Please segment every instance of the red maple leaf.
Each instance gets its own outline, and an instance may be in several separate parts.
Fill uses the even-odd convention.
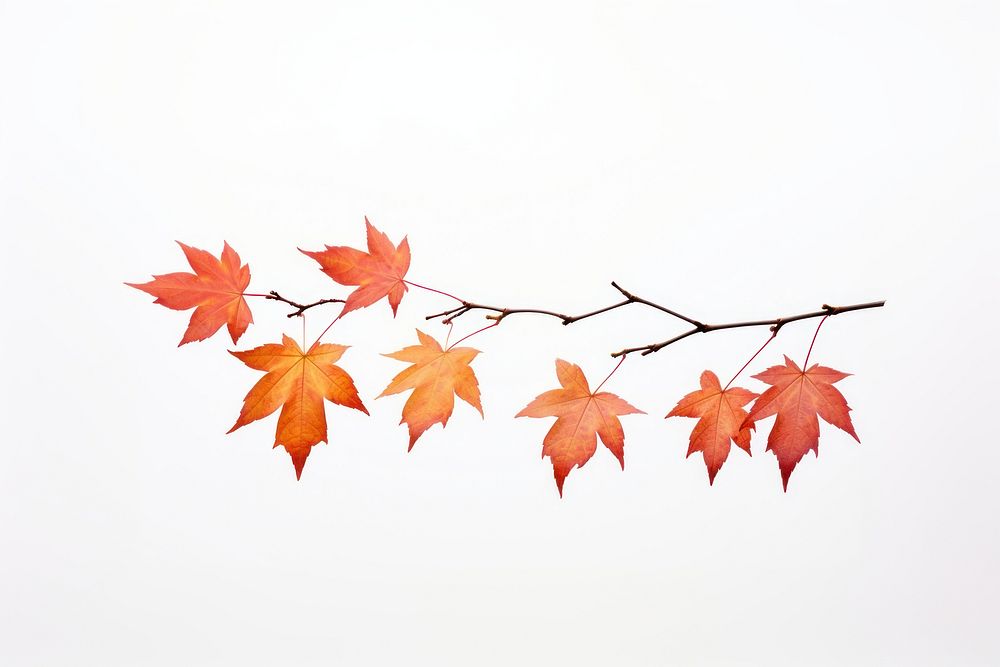
[[[153,276],[154,280],[142,284],[124,283],[156,297],[155,303],[177,310],[195,309],[179,345],[209,338],[225,324],[234,344],[254,320],[243,294],[250,281],[250,271],[247,265],[241,266],[239,255],[225,241],[221,258],[216,258],[208,252],[178,242],[195,273],[179,272]]]
[[[616,457],[624,470],[624,433],[618,415],[646,414],[610,392],[591,392],[584,373],[577,365],[558,359],[555,363],[557,375],[562,388],[543,392],[518,413],[515,417],[558,417],[544,438],[542,456],[550,456],[557,486],[561,497],[565,479],[575,466],[582,467],[595,453],[597,436]]]
[[[850,375],[815,363],[804,371],[785,355],[785,365],[772,367],[753,377],[772,386],[757,398],[743,424],[750,428],[756,422],[771,416],[778,415],[768,437],[767,451],[773,451],[778,459],[783,485],[786,492],[790,475],[798,463],[810,449],[818,456],[819,425],[817,415],[850,435],[860,443],[850,418],[850,409],[844,396],[832,385]]]
[[[690,436],[687,457],[698,451],[702,451],[711,486],[716,475],[728,457],[733,442],[749,454],[752,425],[744,426],[744,421],[748,414],[743,407],[759,395],[746,389],[735,387],[723,390],[717,376],[711,371],[705,370],[700,377],[701,389],[685,395],[665,417],[678,416],[700,418]]]
[[[348,246],[326,246],[325,251],[300,251],[316,260],[325,274],[342,285],[359,286],[348,297],[339,318],[356,309],[374,304],[383,297],[387,297],[394,316],[404,293],[408,289],[403,279],[410,265],[410,252],[406,236],[396,248],[385,234],[375,228],[365,217],[367,235],[368,253]]]

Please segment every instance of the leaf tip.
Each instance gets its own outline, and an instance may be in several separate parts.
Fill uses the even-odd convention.
[[[296,450],[295,452],[288,452],[291,456],[296,475],[296,480],[300,481],[306,460],[309,454],[308,449],[304,454],[300,451]],[[274,446],[278,446],[277,442]]]

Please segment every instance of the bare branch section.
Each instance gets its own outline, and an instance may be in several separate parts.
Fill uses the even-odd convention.
[[[784,325],[801,320],[885,306],[885,300],[845,306],[832,306],[824,304],[820,310],[781,318],[714,324],[708,324],[636,295],[613,282],[612,286],[624,296],[624,300],[596,310],[577,315],[570,315],[554,311],[530,308],[503,308],[464,300],[460,300],[461,305],[445,311],[427,316],[427,320],[442,318],[442,323],[449,324],[459,317],[475,310],[490,311],[485,317],[498,323],[510,315],[527,313],[545,315],[559,319],[564,326],[632,304],[640,304],[660,311],[691,325],[691,329],[670,339],[661,342],[625,349],[612,353],[611,357],[619,357],[638,352],[647,356],[694,334],[738,328],[768,326],[776,334]]]
[[[288,304],[297,310],[287,315],[288,318],[297,317],[301,317],[305,311],[317,306],[329,303],[345,303],[345,300],[339,299],[323,299],[307,304],[301,304],[283,297],[275,291],[270,291],[268,295],[264,295],[266,299],[279,301]]]
[[[847,312],[883,307],[886,301],[870,302],[845,306],[832,306],[824,304],[821,310],[787,317],[764,320],[745,321],[720,324],[701,324],[685,332],[665,341],[637,347],[627,348],[611,354],[612,358],[639,352],[644,356],[653,353],[694,334],[737,328],[768,326],[775,335],[784,325],[797,321],[819,317],[831,316]]]
[[[427,320],[443,317],[442,323],[449,324],[459,317],[474,310],[483,310],[493,312],[486,318],[499,322],[511,315],[528,313],[546,315],[559,319],[564,326],[634,303],[639,303],[660,310],[694,325],[701,325],[697,321],[630,293],[622,288],[616,283],[612,281],[612,285],[626,298],[622,301],[596,310],[578,315],[570,315],[548,310],[529,308],[503,308],[462,300],[461,305],[449,310],[427,316]]]

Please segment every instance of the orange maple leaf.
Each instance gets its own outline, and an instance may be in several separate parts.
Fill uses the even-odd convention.
[[[417,334],[420,344],[406,347],[396,352],[382,355],[413,364],[396,375],[378,398],[412,389],[412,393],[404,404],[400,424],[407,422],[409,433],[409,451],[421,435],[436,422],[445,427],[453,411],[455,394],[473,407],[483,416],[478,381],[470,365],[473,359],[479,354],[479,350],[467,347],[453,347],[445,349],[432,337],[418,330]]]
[[[383,297],[387,297],[394,316],[398,306],[407,287],[403,279],[410,265],[410,253],[407,237],[398,246],[394,246],[387,236],[372,225],[365,217],[367,235],[368,253],[348,246],[326,246],[326,250],[313,252],[300,249],[300,251],[318,261],[322,271],[338,283],[349,286],[359,286],[348,297],[339,318],[356,309],[374,304]]]
[[[732,442],[751,455],[750,441],[753,424],[744,427],[744,421],[748,414],[743,407],[759,395],[739,387],[723,389],[718,378],[712,371],[706,370],[701,374],[700,381],[701,388],[684,396],[665,418],[678,416],[699,418],[689,438],[688,457],[698,451],[702,452],[711,485],[730,452]]]
[[[250,350],[229,352],[252,368],[268,372],[251,389],[245,398],[239,417],[229,433],[251,422],[268,416],[281,406],[274,446],[282,445],[291,457],[299,479],[306,460],[314,444],[327,441],[327,426],[323,399],[368,413],[349,374],[334,364],[343,354],[348,346],[315,343],[305,354],[291,337],[283,336],[282,344],[266,344]]]
[[[817,415],[850,435],[860,443],[849,415],[850,408],[845,398],[832,384],[846,378],[849,374],[815,364],[804,371],[785,355],[785,365],[772,367],[753,377],[772,386],[757,398],[744,422],[747,427],[772,415],[778,415],[769,433],[767,451],[773,451],[778,460],[785,491],[791,472],[810,449],[818,456],[819,425]]]
[[[565,478],[575,466],[582,467],[595,453],[597,436],[616,457],[624,470],[624,432],[618,416],[630,414],[645,414],[616,395],[606,392],[591,392],[584,374],[579,366],[557,358],[555,363],[557,376],[563,388],[546,391],[538,396],[516,415],[516,417],[558,417],[544,438],[542,456],[550,456],[557,486],[561,497]]]
[[[175,310],[195,309],[188,326],[179,345],[209,338],[225,324],[235,344],[253,321],[252,315],[243,294],[250,281],[250,273],[248,265],[241,266],[239,255],[225,241],[221,257],[217,258],[206,251],[178,243],[195,273],[179,272],[153,276],[154,280],[142,284],[124,283],[158,298],[153,302]]]

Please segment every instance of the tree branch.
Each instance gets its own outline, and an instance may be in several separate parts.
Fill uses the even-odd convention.
[[[263,295],[266,299],[279,301],[287,304],[295,308],[295,311],[287,315],[288,318],[297,317],[301,317],[305,311],[317,306],[329,303],[345,303],[345,300],[339,299],[323,299],[307,304],[301,304],[283,297],[275,291],[270,291],[267,295]]]
[[[667,308],[637,296],[621,288],[615,281],[611,285],[627,298],[623,301],[595,310],[578,315],[569,315],[549,310],[529,308],[502,308],[464,300],[460,300],[461,306],[425,317],[429,320],[444,317],[442,323],[449,324],[459,317],[474,310],[486,310],[496,313],[485,317],[500,322],[509,315],[529,313],[545,315],[560,319],[563,325],[567,325],[634,303],[642,304],[669,314],[694,325],[700,325],[701,323]]]
[[[783,326],[792,322],[819,317],[826,317],[853,311],[883,307],[885,300],[837,307],[824,304],[821,310],[782,318],[727,323],[723,324],[701,324],[668,340],[643,346],[627,348],[611,354],[612,358],[639,352],[644,356],[653,353],[694,334],[737,328],[764,326],[770,326],[770,330],[776,335]]]
[[[527,313],[545,315],[559,319],[564,326],[632,304],[641,304],[665,313],[692,325],[691,329],[670,339],[657,343],[625,349],[611,354],[614,358],[637,352],[648,355],[695,334],[736,328],[768,326],[775,335],[785,325],[796,321],[885,306],[885,300],[845,306],[832,306],[824,304],[821,310],[787,317],[719,324],[707,324],[634,294],[612,281],[611,285],[624,296],[625,300],[579,315],[571,315],[549,310],[529,308],[502,308],[456,298],[461,305],[442,312],[426,316],[426,320],[441,318],[443,324],[451,324],[456,319],[474,310],[490,311],[486,318],[499,323],[510,315]]]

